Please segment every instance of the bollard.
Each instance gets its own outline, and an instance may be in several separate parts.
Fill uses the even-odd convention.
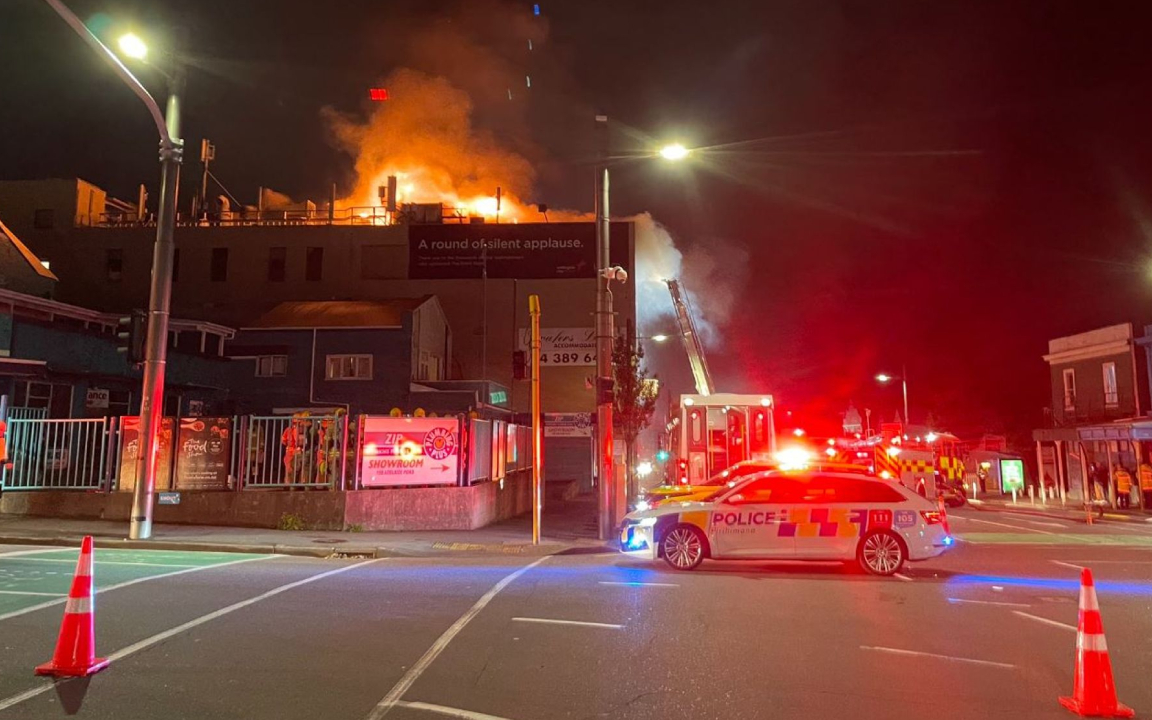
[[[1017,504],[1017,490],[1014,486],[1011,491],[1012,495],[1012,504]]]
[[[1040,502],[1042,506],[1046,506],[1047,494],[1047,489],[1041,486],[1040,491]]]
[[[1030,485],[1028,488],[1028,493],[1030,501],[1030,504],[1035,505],[1034,487]]]
[[[972,486],[972,499],[977,499],[978,491],[978,483],[973,481]]]

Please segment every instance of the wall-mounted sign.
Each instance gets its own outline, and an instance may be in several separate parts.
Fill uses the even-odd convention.
[[[176,468],[176,487],[182,489],[227,489],[229,480],[232,439],[231,434],[232,419],[228,417],[208,418],[193,417],[180,419],[177,443]]]
[[[541,367],[554,366],[596,366],[596,336],[594,328],[541,328]],[[528,351],[530,347],[530,330],[522,328],[519,333],[519,345],[521,350]]]
[[[85,405],[87,409],[109,409],[110,391],[104,388],[99,388],[91,387],[87,389]]]
[[[365,487],[379,487],[413,485],[451,485],[457,483],[460,452],[460,432],[458,419],[452,418],[423,418],[365,417],[361,448],[361,484]]]
[[[593,434],[593,422],[591,413],[544,413],[544,437],[578,437],[591,438]]]

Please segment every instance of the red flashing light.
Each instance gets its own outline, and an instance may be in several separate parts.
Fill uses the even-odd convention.
[[[944,522],[945,516],[943,512],[933,510],[935,511],[921,511],[921,514],[925,522],[929,525],[940,524]]]
[[[389,98],[388,90],[385,88],[369,88],[369,97],[371,101],[387,101]]]

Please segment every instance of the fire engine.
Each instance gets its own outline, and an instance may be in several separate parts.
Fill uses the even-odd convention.
[[[829,439],[825,454],[835,461],[869,466],[878,476],[896,480],[930,498],[936,497],[936,476],[945,481],[964,481],[966,469],[961,457],[962,447],[958,437],[946,432],[933,432],[912,436],[906,433],[902,423],[882,424],[880,434],[869,437],[839,438]]]

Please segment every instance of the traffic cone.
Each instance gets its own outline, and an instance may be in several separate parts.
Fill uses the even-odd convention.
[[[95,673],[107,666],[109,660],[95,657],[94,616],[94,596],[92,580],[93,561],[92,556],[92,536],[86,536],[82,542],[80,555],[67,601],[54,655],[50,662],[37,666],[34,672],[38,675],[49,675],[57,677],[84,677]]]
[[[1081,717],[1130,718],[1134,716],[1134,710],[1118,702],[1111,665],[1091,571],[1084,567],[1081,575],[1074,689],[1073,697],[1059,697],[1059,703]]]

